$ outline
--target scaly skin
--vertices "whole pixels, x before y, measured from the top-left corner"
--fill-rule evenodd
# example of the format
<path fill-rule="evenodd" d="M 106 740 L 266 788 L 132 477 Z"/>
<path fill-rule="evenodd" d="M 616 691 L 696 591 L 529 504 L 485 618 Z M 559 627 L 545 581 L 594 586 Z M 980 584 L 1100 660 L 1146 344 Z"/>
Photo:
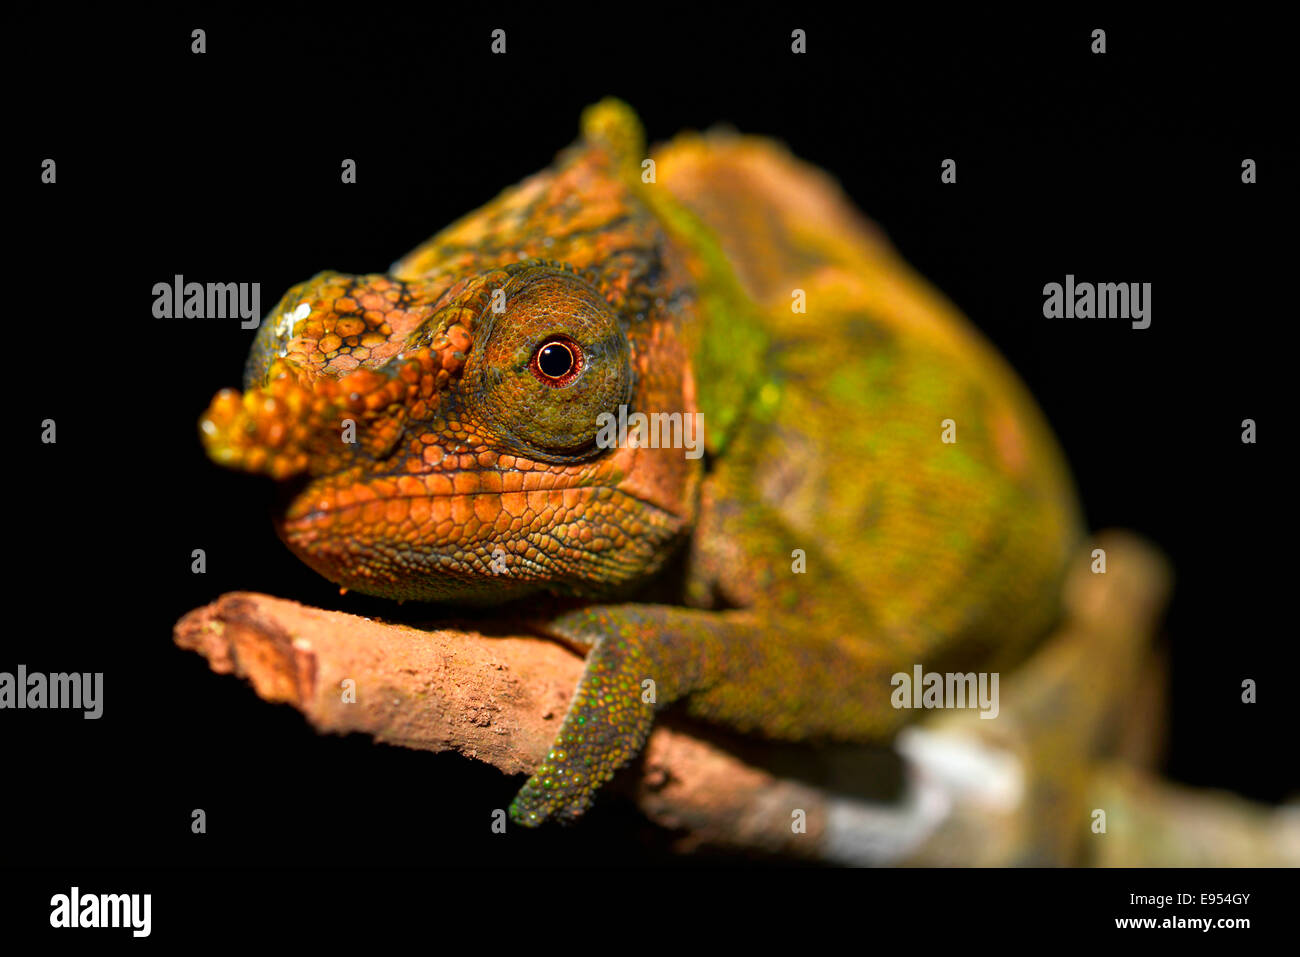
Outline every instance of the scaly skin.
<path fill-rule="evenodd" d="M 525 825 L 580 816 L 598 788 L 641 749 L 656 709 L 680 699 L 695 716 L 777 739 L 885 740 L 911 713 L 890 707 L 890 676 L 919 662 L 929 670 L 992 670 L 1017 660 L 1052 622 L 1063 565 L 1079 533 L 1074 494 L 1052 437 L 1014 375 L 954 310 L 911 273 L 826 179 L 765 140 L 685 135 L 655 152 L 657 183 L 643 183 L 641 129 L 627 106 L 607 100 L 583 114 L 583 137 L 552 165 L 431 239 L 381 277 L 323 273 L 290 291 L 262 325 L 246 370 L 244 393 L 220 392 L 200 423 L 208 453 L 220 464 L 305 483 L 277 524 L 284 541 L 309 565 L 344 587 L 395 599 L 492 603 L 540 592 L 581 597 L 586 604 L 544 622 L 546 632 L 589 649 L 586 671 L 552 750 L 512 803 L 511 817 Z M 629 411 L 703 413 L 707 458 L 689 458 L 681 448 L 596 447 L 597 415 Z M 674 575 L 656 584 L 658 603 L 636 602 L 674 556 L 684 567 L 680 592 L 661 599 Z M 557 379 L 542 371 L 538 351 L 559 342 L 570 362 Z M 957 443 L 940 442 L 942 420 L 957 422 Z M 791 310 L 793 290 L 806 292 L 807 312 Z M 808 572 L 791 570 L 801 548 Z"/>

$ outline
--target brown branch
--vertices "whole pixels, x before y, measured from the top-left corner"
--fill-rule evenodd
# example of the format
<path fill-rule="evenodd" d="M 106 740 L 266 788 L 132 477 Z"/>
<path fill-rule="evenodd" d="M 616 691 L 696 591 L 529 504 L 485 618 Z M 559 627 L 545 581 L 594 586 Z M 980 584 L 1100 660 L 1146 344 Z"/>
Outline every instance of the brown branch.
<path fill-rule="evenodd" d="M 583 667 L 582 659 L 557 644 L 528 637 L 489 638 L 475 633 L 450 630 L 427 631 L 311 607 L 266 595 L 236 592 L 189 613 L 176 624 L 175 641 L 181 647 L 201 653 L 215 672 L 245 677 L 262 699 L 296 707 L 319 732 L 363 732 L 382 742 L 431 751 L 455 750 L 512 774 L 529 771 L 541 758 L 554 737 Z M 345 694 L 344 681 L 354 682 L 350 701 Z"/>
<path fill-rule="evenodd" d="M 1167 573 L 1158 555 L 1134 537 L 1112 533 L 1098 539 L 1108 549 L 1109 574 L 1089 574 L 1087 554 L 1080 556 L 1066 590 L 1067 619 L 1057 634 L 1003 684 L 1001 721 L 978 721 L 972 713 L 937 712 L 918 723 L 921 729 L 980 756 L 1006 754 L 1023 770 L 1023 797 L 1011 802 L 986 788 L 953 786 L 945 768 L 915 759 L 906 765 L 907 794 L 891 803 L 846 797 L 834 778 L 850 764 L 860 768 L 868 752 L 844 754 L 806 749 L 816 774 L 792 774 L 787 760 L 778 776 L 753 759 L 754 748 L 733 748 L 660 722 L 649 740 L 640 774 L 634 776 L 634 799 L 650 819 L 681 832 L 683 848 L 708 845 L 851 863 L 912 862 L 1010 863 L 1029 859 L 1059 864 L 1082 856 L 1078 803 L 1043 805 L 1037 794 L 1086 793 L 1089 785 L 1080 777 L 1108 740 L 1111 752 L 1150 753 L 1130 729 L 1117 742 L 1091 730 L 1124 722 L 1089 681 L 1077 720 L 1061 721 L 1060 702 L 1072 693 L 1084 663 L 1111 668 L 1106 682 L 1125 690 L 1124 675 L 1136 675 L 1167 590 Z M 556 734 L 582 670 L 582 658 L 560 645 L 528 636 L 496 637 L 465 630 L 423 630 L 304 606 L 264 595 L 234 592 L 186 615 L 175 627 L 176 644 L 204 655 L 215 672 L 242 676 L 265 700 L 291 704 L 320 732 L 370 734 L 376 741 L 434 751 L 454 750 L 512 774 L 528 772 L 539 763 Z M 798 811 L 806 814 L 806 830 L 791 828 Z M 354 681 L 355 698 L 344 697 L 346 680 Z M 829 789 L 806 782 L 828 778 Z"/>
<path fill-rule="evenodd" d="M 511 774 L 531 772 L 552 743 L 583 669 L 583 659 L 558 644 L 527 636 L 490 637 L 471 631 L 418 629 L 305 606 L 291 601 L 253 593 L 230 593 L 182 618 L 175 627 L 176 644 L 204 655 L 215 672 L 247 678 L 260 698 L 296 707 L 319 732 L 363 732 L 381 742 L 434 751 L 454 750 Z M 660 823 L 685 830 L 687 845 L 710 843 L 816 856 L 807 834 L 792 835 L 787 810 L 776 827 L 760 796 L 787 794 L 799 807 L 814 808 L 816 791 L 777 780 L 709 743 L 668 727 L 658 727 L 649 740 L 636 800 L 645 812 Z M 345 701 L 343 681 L 355 681 L 355 699 Z"/>

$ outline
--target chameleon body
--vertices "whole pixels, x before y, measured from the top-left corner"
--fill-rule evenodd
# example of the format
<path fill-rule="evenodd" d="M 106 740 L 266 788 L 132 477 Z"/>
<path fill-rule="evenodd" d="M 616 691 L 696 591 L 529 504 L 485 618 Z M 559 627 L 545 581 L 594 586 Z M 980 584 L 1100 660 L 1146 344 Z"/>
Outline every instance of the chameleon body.
<path fill-rule="evenodd" d="M 730 134 L 682 135 L 647 157 L 638 120 L 627 106 L 608 99 L 583 113 L 581 138 L 553 163 L 412 251 L 385 275 L 322 273 L 289 291 L 259 329 L 241 393 L 219 392 L 201 421 L 201 437 L 215 462 L 299 483 L 277 526 L 283 541 L 310 566 L 341 586 L 394 599 L 486 603 L 554 595 L 576 598 L 542 622 L 546 633 L 587 650 L 587 667 L 552 749 L 512 803 L 511 817 L 526 825 L 580 816 L 599 787 L 642 748 L 656 709 L 676 701 L 695 717 L 779 740 L 886 741 L 912 712 L 890 705 L 895 672 L 994 670 L 1019 658 L 1053 624 L 1061 575 L 1080 531 L 1075 495 L 1054 439 L 1016 376 L 955 310 L 914 275 L 826 176 L 769 141 Z M 602 412 L 614 416 L 624 411 L 702 415 L 705 455 L 661 443 L 597 441 Z"/>

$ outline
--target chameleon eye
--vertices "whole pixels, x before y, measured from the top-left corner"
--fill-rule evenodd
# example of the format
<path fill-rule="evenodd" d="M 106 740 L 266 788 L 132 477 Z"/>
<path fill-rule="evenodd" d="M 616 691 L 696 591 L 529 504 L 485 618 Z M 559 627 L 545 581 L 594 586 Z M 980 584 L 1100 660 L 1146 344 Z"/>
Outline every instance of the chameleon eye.
<path fill-rule="evenodd" d="M 506 310 L 499 313 L 487 309 L 474 328 L 474 345 L 467 358 L 461 390 L 473 413 L 483 420 L 501 448 L 538 461 L 560 461 L 600 454 L 595 445 L 602 413 L 616 414 L 619 406 L 628 402 L 633 384 L 630 343 L 614 311 L 598 290 L 576 274 L 544 263 L 514 274 L 505 287 Z"/>
<path fill-rule="evenodd" d="M 561 387 L 573 381 L 582 369 L 582 351 L 577 343 L 567 337 L 552 336 L 548 338 L 534 353 L 530 366 L 535 375 L 546 384 L 555 387 Z"/>

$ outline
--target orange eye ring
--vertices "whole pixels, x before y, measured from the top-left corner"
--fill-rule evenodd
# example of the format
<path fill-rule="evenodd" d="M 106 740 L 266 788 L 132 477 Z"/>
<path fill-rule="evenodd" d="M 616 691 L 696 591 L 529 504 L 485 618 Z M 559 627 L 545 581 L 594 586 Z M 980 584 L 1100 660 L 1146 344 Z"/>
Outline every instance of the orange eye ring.
<path fill-rule="evenodd" d="M 567 335 L 553 335 L 545 338 L 534 352 L 530 362 L 530 368 L 534 375 L 546 385 L 557 388 L 567 385 L 575 379 L 582 370 L 584 363 L 584 357 L 581 347 Z"/>

